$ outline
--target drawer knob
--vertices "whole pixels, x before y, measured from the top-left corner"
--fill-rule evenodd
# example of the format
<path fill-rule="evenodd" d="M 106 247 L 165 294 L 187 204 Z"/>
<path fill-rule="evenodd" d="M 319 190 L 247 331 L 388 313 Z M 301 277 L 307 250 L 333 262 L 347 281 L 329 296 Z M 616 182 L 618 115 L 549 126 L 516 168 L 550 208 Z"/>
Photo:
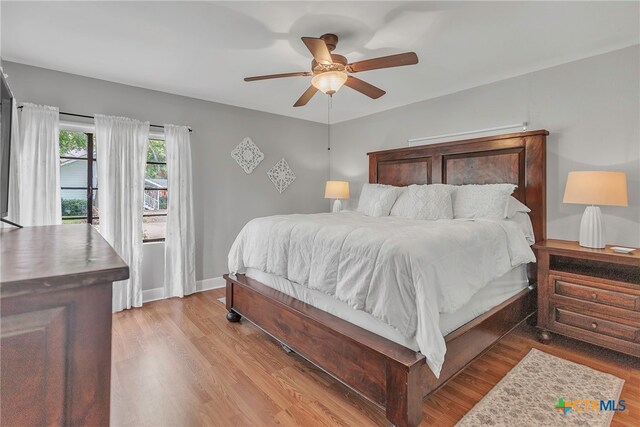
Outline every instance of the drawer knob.
<path fill-rule="evenodd" d="M 593 322 L 591 325 L 593 329 L 596 329 L 598 325 L 597 324 L 596 322 Z"/>
<path fill-rule="evenodd" d="M 597 300 L 597 295 L 598 294 L 594 293 L 591 295 L 591 298 L 595 300 L 596 298 Z"/>

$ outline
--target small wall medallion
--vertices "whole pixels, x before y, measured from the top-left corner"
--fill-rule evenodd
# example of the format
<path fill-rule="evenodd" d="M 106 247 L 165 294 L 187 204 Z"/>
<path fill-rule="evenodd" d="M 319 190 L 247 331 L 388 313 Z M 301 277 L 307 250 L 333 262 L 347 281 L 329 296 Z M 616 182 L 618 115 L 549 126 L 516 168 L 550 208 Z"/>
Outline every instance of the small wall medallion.
<path fill-rule="evenodd" d="M 241 143 L 237 145 L 231 153 L 231 156 L 247 174 L 251 174 L 254 169 L 259 165 L 264 158 L 264 154 L 260 150 L 256 144 L 249 137 L 245 137 Z"/>
<path fill-rule="evenodd" d="M 284 192 L 291 183 L 297 179 L 295 175 L 284 158 L 283 158 L 271 168 L 267 173 L 268 176 L 280 194 Z"/>

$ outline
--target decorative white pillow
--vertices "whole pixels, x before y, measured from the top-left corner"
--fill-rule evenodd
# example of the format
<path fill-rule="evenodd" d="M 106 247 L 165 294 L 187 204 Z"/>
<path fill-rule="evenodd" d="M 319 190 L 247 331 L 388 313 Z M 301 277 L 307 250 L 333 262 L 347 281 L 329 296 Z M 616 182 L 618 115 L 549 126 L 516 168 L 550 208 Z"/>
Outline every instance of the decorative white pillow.
<path fill-rule="evenodd" d="M 515 197 L 511 196 L 508 200 L 506 207 L 504 218 L 512 218 L 518 213 L 528 213 L 532 210 L 522 203 L 517 199 Z"/>
<path fill-rule="evenodd" d="M 515 184 L 503 184 L 465 185 L 457 186 L 453 195 L 453 210 L 454 218 L 485 218 L 504 219 L 507 205 L 507 203 L 516 186 Z"/>
<path fill-rule="evenodd" d="M 453 212 L 451 196 L 451 190 L 445 186 L 423 185 L 414 185 L 409 186 L 400 194 L 392 208 L 390 214 L 392 216 L 403 217 L 412 219 L 433 220 L 453 218 Z"/>
<path fill-rule="evenodd" d="M 388 216 L 391 209 L 400 193 L 403 191 L 403 188 L 393 186 L 377 184 L 364 184 L 362 190 L 359 201 L 357 211 L 358 211 L 368 216 L 378 217 L 383 216 Z"/>

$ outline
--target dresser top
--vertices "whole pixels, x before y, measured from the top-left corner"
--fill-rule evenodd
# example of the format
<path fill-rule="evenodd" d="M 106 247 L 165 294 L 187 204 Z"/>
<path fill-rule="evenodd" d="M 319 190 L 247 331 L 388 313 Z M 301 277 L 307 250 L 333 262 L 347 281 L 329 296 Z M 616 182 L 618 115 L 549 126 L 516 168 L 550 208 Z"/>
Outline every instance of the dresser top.
<path fill-rule="evenodd" d="M 94 284 L 126 279 L 129 275 L 129 270 L 127 265 L 99 233 L 88 224 L 78 224 L 76 225 L 64 225 L 29 227 L 18 229 L 0 228 L 0 290 L 3 297 L 33 292 L 43 292 L 61 287 L 68 288 L 93 285 Z"/>
<path fill-rule="evenodd" d="M 535 244 L 533 249 L 544 250 L 554 254 L 586 259 L 590 259 L 599 261 L 640 266 L 640 249 L 637 249 L 633 252 L 629 254 L 616 253 L 611 249 L 612 245 L 608 245 L 603 249 L 588 248 L 580 246 L 578 242 L 561 240 L 549 239 Z"/>

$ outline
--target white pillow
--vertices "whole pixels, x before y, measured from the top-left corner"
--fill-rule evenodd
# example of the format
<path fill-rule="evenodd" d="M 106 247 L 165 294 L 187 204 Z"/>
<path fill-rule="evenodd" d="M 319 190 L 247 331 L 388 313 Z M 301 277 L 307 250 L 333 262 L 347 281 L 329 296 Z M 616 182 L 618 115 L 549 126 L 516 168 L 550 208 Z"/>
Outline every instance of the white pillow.
<path fill-rule="evenodd" d="M 515 197 L 511 196 L 508 200 L 506 207 L 504 218 L 512 218 L 518 213 L 528 213 L 532 210 L 522 203 L 517 199 Z"/>
<path fill-rule="evenodd" d="M 512 217 L 506 220 L 515 222 L 524 235 L 529 245 L 534 245 L 535 241 L 534 231 L 530 217 L 527 213 L 523 212 L 516 212 Z"/>
<path fill-rule="evenodd" d="M 402 192 L 402 188 L 393 186 L 377 184 L 364 184 L 362 190 L 359 201 L 357 211 L 369 216 L 377 217 L 389 215 L 391 209 L 400 193 Z"/>
<path fill-rule="evenodd" d="M 504 219 L 507 203 L 516 186 L 513 184 L 486 184 L 484 185 L 465 185 L 457 186 L 453 195 L 453 210 L 454 218 L 485 218 Z"/>
<path fill-rule="evenodd" d="M 425 185 L 414 185 L 409 186 L 400 194 L 392 208 L 390 214 L 392 216 L 403 217 L 412 219 L 433 220 L 453 218 L 453 212 L 451 196 L 451 190 L 443 186 Z"/>

